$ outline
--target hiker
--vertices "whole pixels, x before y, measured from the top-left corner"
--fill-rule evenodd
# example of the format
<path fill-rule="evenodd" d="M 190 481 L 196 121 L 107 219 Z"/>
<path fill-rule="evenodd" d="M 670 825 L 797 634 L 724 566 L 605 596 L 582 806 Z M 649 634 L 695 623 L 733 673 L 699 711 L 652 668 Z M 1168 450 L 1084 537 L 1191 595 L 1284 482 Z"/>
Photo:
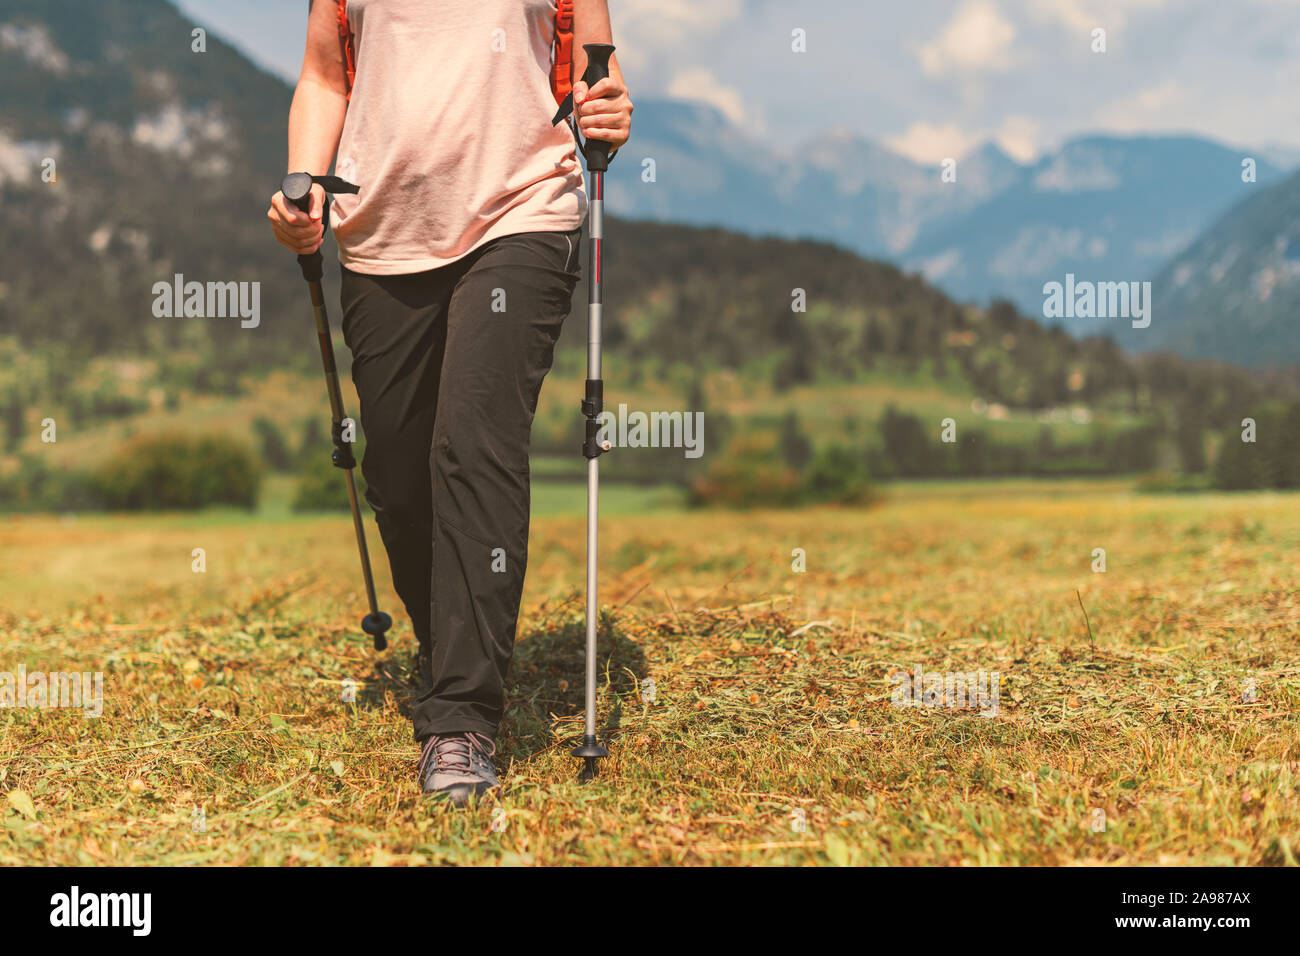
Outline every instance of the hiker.
<path fill-rule="evenodd" d="M 529 436 L 538 395 L 580 274 L 579 248 L 588 199 L 571 129 L 551 123 L 558 98 L 587 66 L 583 43 L 612 42 L 607 0 L 476 0 L 458 5 L 399 0 L 315 0 L 309 12 L 305 58 L 289 116 L 289 171 L 337 175 L 360 186 L 359 195 L 338 195 L 331 214 L 342 267 L 342 329 L 351 359 L 366 446 L 362 470 L 399 594 L 418 638 L 421 690 L 412 711 L 422 789 L 461 804 L 499 784 L 492 763 L 525 575 L 529 519 Z M 609 76 L 592 87 L 572 83 L 578 126 L 585 137 L 621 146 L 628 140 L 632 108 L 617 61 L 610 61 Z M 322 244 L 323 190 L 315 185 L 309 215 L 294 209 L 277 191 L 268 214 L 277 240 L 295 253 L 310 254 Z"/>

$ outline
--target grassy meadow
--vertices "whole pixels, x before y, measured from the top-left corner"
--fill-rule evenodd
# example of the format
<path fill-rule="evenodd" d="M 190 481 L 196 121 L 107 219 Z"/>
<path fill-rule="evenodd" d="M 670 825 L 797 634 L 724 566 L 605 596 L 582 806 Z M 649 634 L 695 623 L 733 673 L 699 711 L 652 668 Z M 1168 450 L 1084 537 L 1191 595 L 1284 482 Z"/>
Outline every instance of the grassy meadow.
<path fill-rule="evenodd" d="M 144 516 L 10 517 L 0 523 L 0 671 L 104 671 L 104 714 L 94 720 L 73 709 L 0 709 L 0 864 L 1207 864 L 1294 865 L 1300 855 L 1300 603 L 1296 586 L 1300 501 L 1286 494 L 1147 496 L 1122 481 L 898 483 L 871 509 L 686 513 L 652 489 L 610 488 L 604 502 L 601 726 L 612 753 L 597 783 L 580 785 L 568 750 L 581 727 L 582 487 L 538 484 L 530 568 L 498 762 L 504 789 L 464 813 L 420 799 L 408 721 L 412 644 L 400 617 L 388 652 L 376 656 L 359 630 L 359 577 L 347 517 L 225 511 Z M 893 672 L 996 673 L 997 715 L 965 707 L 893 707 Z M 382 553 L 376 555 L 385 608 L 396 610 Z M 192 571 L 193 549 L 205 549 L 206 572 Z M 1096 548 L 1105 549 L 1106 572 L 1093 571 Z"/>

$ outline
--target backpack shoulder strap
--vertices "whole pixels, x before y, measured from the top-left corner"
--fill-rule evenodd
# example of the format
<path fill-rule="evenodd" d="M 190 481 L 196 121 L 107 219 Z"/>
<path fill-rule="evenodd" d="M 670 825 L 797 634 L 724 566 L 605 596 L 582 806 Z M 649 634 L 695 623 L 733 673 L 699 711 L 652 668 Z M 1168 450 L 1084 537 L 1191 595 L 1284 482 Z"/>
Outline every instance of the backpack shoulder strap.
<path fill-rule="evenodd" d="M 557 0 L 556 21 L 556 31 L 551 82 L 552 91 L 557 104 L 562 104 L 571 91 L 574 35 L 573 30 L 573 0 Z"/>
<path fill-rule="evenodd" d="M 355 39 L 349 23 L 347 11 L 347 0 L 337 0 L 337 19 L 340 42 L 343 54 L 346 73 L 347 94 L 349 102 L 355 78 L 356 68 L 356 60 Z"/>

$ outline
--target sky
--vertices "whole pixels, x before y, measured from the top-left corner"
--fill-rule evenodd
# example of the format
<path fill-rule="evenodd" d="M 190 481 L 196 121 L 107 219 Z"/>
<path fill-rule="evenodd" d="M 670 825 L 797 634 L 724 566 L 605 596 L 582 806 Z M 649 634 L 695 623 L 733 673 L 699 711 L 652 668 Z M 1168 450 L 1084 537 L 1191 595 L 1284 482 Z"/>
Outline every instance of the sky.
<path fill-rule="evenodd" d="M 615 45 L 633 98 L 669 97 L 709 101 L 754 137 L 787 151 L 825 132 L 852 133 L 928 163 L 963 155 L 989 139 L 1024 161 L 1083 133 L 1191 132 L 1239 147 L 1284 147 L 1300 160 L 1300 0 L 798 0 L 610 0 Z M 175 0 L 198 23 L 217 31 L 266 68 L 294 82 L 300 65 L 307 0 Z M 1094 52 L 1097 29 L 1105 30 L 1105 52 Z M 806 38 L 802 53 L 792 49 L 797 35 Z"/>

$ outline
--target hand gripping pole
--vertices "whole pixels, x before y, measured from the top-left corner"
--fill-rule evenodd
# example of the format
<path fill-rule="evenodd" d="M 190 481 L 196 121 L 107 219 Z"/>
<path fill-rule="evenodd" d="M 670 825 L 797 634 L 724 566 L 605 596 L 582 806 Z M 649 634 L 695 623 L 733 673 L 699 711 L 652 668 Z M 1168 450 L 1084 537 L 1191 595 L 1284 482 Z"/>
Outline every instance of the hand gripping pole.
<path fill-rule="evenodd" d="M 308 283 L 325 377 L 332 421 L 331 434 L 333 445 L 332 464 L 344 470 L 352 517 L 362 568 L 369 612 L 361 622 L 362 630 L 373 637 L 374 648 L 379 652 L 387 647 L 385 632 L 391 627 L 392 619 L 378 607 L 365 532 L 353 472 L 356 462 L 349 442 L 344 439 L 345 414 L 322 289 L 323 261 L 319 247 L 314 253 L 297 256 L 304 280 Z M 282 189 L 285 199 L 303 212 L 309 212 L 312 185 L 320 184 L 327 192 L 322 217 L 324 231 L 329 229 L 329 193 L 358 193 L 360 188 L 334 176 L 312 176 L 306 173 L 292 173 L 283 180 Z"/>
<path fill-rule="evenodd" d="M 602 253 L 603 231 L 603 178 L 609 162 L 609 142 L 593 140 L 582 141 L 575 122 L 572 127 L 591 179 L 589 197 L 589 296 L 587 374 L 581 406 L 585 421 L 585 435 L 581 451 L 588 462 L 587 483 L 586 635 L 585 664 L 585 715 L 583 743 L 571 752 L 585 761 L 580 780 L 589 781 L 597 776 L 597 760 L 609 754 L 596 737 L 596 715 L 598 591 L 598 534 L 599 456 L 610 449 L 610 443 L 599 438 L 603 408 L 603 383 L 601 367 Z M 588 62 L 582 80 L 590 87 L 609 75 L 609 59 L 615 48 L 608 44 L 584 44 Z M 572 93 L 562 105 L 553 122 L 558 123 L 573 112 Z"/>

